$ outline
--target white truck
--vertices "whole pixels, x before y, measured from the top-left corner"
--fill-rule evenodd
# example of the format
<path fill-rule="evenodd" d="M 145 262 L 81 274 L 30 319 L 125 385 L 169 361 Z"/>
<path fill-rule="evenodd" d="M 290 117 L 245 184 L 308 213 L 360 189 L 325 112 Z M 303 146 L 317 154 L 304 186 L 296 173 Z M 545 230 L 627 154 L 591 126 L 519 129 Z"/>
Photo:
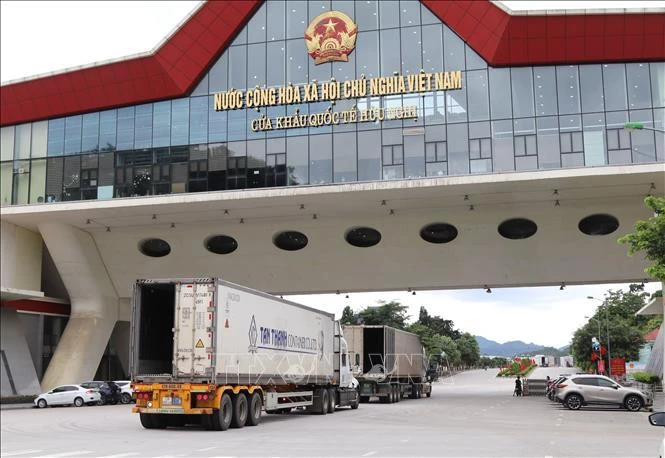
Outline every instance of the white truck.
<path fill-rule="evenodd" d="M 424 348 L 418 335 L 387 326 L 379 325 L 345 325 L 343 329 L 347 339 L 353 372 L 359 382 L 360 399 L 362 403 L 369 402 L 372 397 L 378 397 L 381 402 L 388 403 L 398 402 L 405 398 L 417 399 L 423 396 L 430 397 L 432 392 L 431 379 L 427 376 L 428 362 Z"/>
<path fill-rule="evenodd" d="M 256 426 L 260 421 L 263 409 L 268 413 L 286 413 L 295 408 L 304 408 L 314 413 L 323 414 L 334 412 L 336 406 L 358 407 L 360 400 L 356 381 L 350 370 L 347 345 L 341 327 L 331 314 L 215 278 L 138 280 L 134 287 L 131 324 L 130 370 L 136 402 L 133 412 L 140 414 L 141 425 L 148 429 L 197 423 L 210 430 L 225 430 L 231 427 Z"/>

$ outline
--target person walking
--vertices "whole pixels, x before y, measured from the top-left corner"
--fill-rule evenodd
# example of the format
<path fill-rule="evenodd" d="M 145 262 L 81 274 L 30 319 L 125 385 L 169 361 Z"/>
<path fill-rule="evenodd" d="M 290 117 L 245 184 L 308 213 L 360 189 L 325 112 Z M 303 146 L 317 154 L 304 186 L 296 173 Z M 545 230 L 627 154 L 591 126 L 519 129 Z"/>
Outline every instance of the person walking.
<path fill-rule="evenodd" d="M 522 396 L 522 383 L 519 375 L 518 375 L 515 381 L 515 387 L 514 391 L 513 396 L 518 396 L 518 397 Z"/>

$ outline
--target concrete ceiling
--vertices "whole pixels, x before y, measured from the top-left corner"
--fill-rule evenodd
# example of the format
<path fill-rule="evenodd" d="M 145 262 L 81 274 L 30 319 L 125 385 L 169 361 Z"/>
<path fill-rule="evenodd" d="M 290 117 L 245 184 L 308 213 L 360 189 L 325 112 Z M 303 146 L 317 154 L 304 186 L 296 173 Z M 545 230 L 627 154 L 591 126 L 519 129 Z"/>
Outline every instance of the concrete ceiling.
<path fill-rule="evenodd" d="M 650 216 L 642 201 L 646 193 L 665 195 L 665 164 L 652 164 L 481 175 L 174 195 L 8 207 L 1 208 L 2 220 L 36 231 L 40 222 L 55 221 L 75 226 L 92 235 L 118 293 L 126 298 L 136 278 L 216 276 L 265 291 L 282 294 L 385 290 L 462 288 L 614 282 L 642 280 L 644 265 L 640 256 L 626 257 L 626 247 L 616 243 L 618 237 L 632 230 L 635 221 Z M 619 219 L 619 230 L 607 236 L 587 236 L 577 229 L 581 218 L 598 213 L 608 213 Z M 529 218 L 539 226 L 536 234 L 527 240 L 508 240 L 499 235 L 496 227 L 508 218 Z M 436 221 L 454 225 L 460 233 L 450 244 L 429 244 L 419 236 L 421 228 Z M 371 226 L 383 235 L 380 244 L 369 248 L 351 247 L 343 237 L 350 227 Z M 308 236 L 308 247 L 293 253 L 275 248 L 272 237 L 285 230 L 297 230 Z M 238 241 L 239 249 L 228 255 L 216 255 L 206 250 L 203 243 L 210 235 L 230 235 Z M 164 258 L 148 258 L 138 251 L 139 242 L 155 236 L 169 242 L 172 252 Z"/>

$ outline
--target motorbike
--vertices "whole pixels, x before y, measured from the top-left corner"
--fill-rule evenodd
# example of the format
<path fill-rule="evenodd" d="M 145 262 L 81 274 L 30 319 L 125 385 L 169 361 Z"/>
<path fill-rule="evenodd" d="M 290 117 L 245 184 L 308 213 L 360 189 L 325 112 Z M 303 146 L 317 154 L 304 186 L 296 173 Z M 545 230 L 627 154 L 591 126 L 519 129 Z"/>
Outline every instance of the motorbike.
<path fill-rule="evenodd" d="M 100 405 L 104 405 L 108 404 L 115 405 L 122 402 L 121 393 L 121 389 L 113 382 L 105 382 L 99 389 L 101 397 L 100 401 L 97 403 Z"/>

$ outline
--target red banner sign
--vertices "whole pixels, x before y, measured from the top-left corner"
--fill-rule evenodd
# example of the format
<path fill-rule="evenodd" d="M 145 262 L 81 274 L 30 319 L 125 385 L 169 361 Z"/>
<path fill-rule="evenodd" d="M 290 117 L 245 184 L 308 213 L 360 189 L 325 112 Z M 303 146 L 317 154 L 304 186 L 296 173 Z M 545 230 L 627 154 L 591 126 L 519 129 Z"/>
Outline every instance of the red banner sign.
<path fill-rule="evenodd" d="M 625 359 L 623 358 L 611 358 L 610 363 L 611 372 L 612 376 L 621 376 L 625 374 L 626 373 L 625 368 Z"/>
<path fill-rule="evenodd" d="M 599 360 L 598 361 L 598 365 L 597 370 L 599 374 L 605 374 L 605 361 L 601 359 Z"/>

